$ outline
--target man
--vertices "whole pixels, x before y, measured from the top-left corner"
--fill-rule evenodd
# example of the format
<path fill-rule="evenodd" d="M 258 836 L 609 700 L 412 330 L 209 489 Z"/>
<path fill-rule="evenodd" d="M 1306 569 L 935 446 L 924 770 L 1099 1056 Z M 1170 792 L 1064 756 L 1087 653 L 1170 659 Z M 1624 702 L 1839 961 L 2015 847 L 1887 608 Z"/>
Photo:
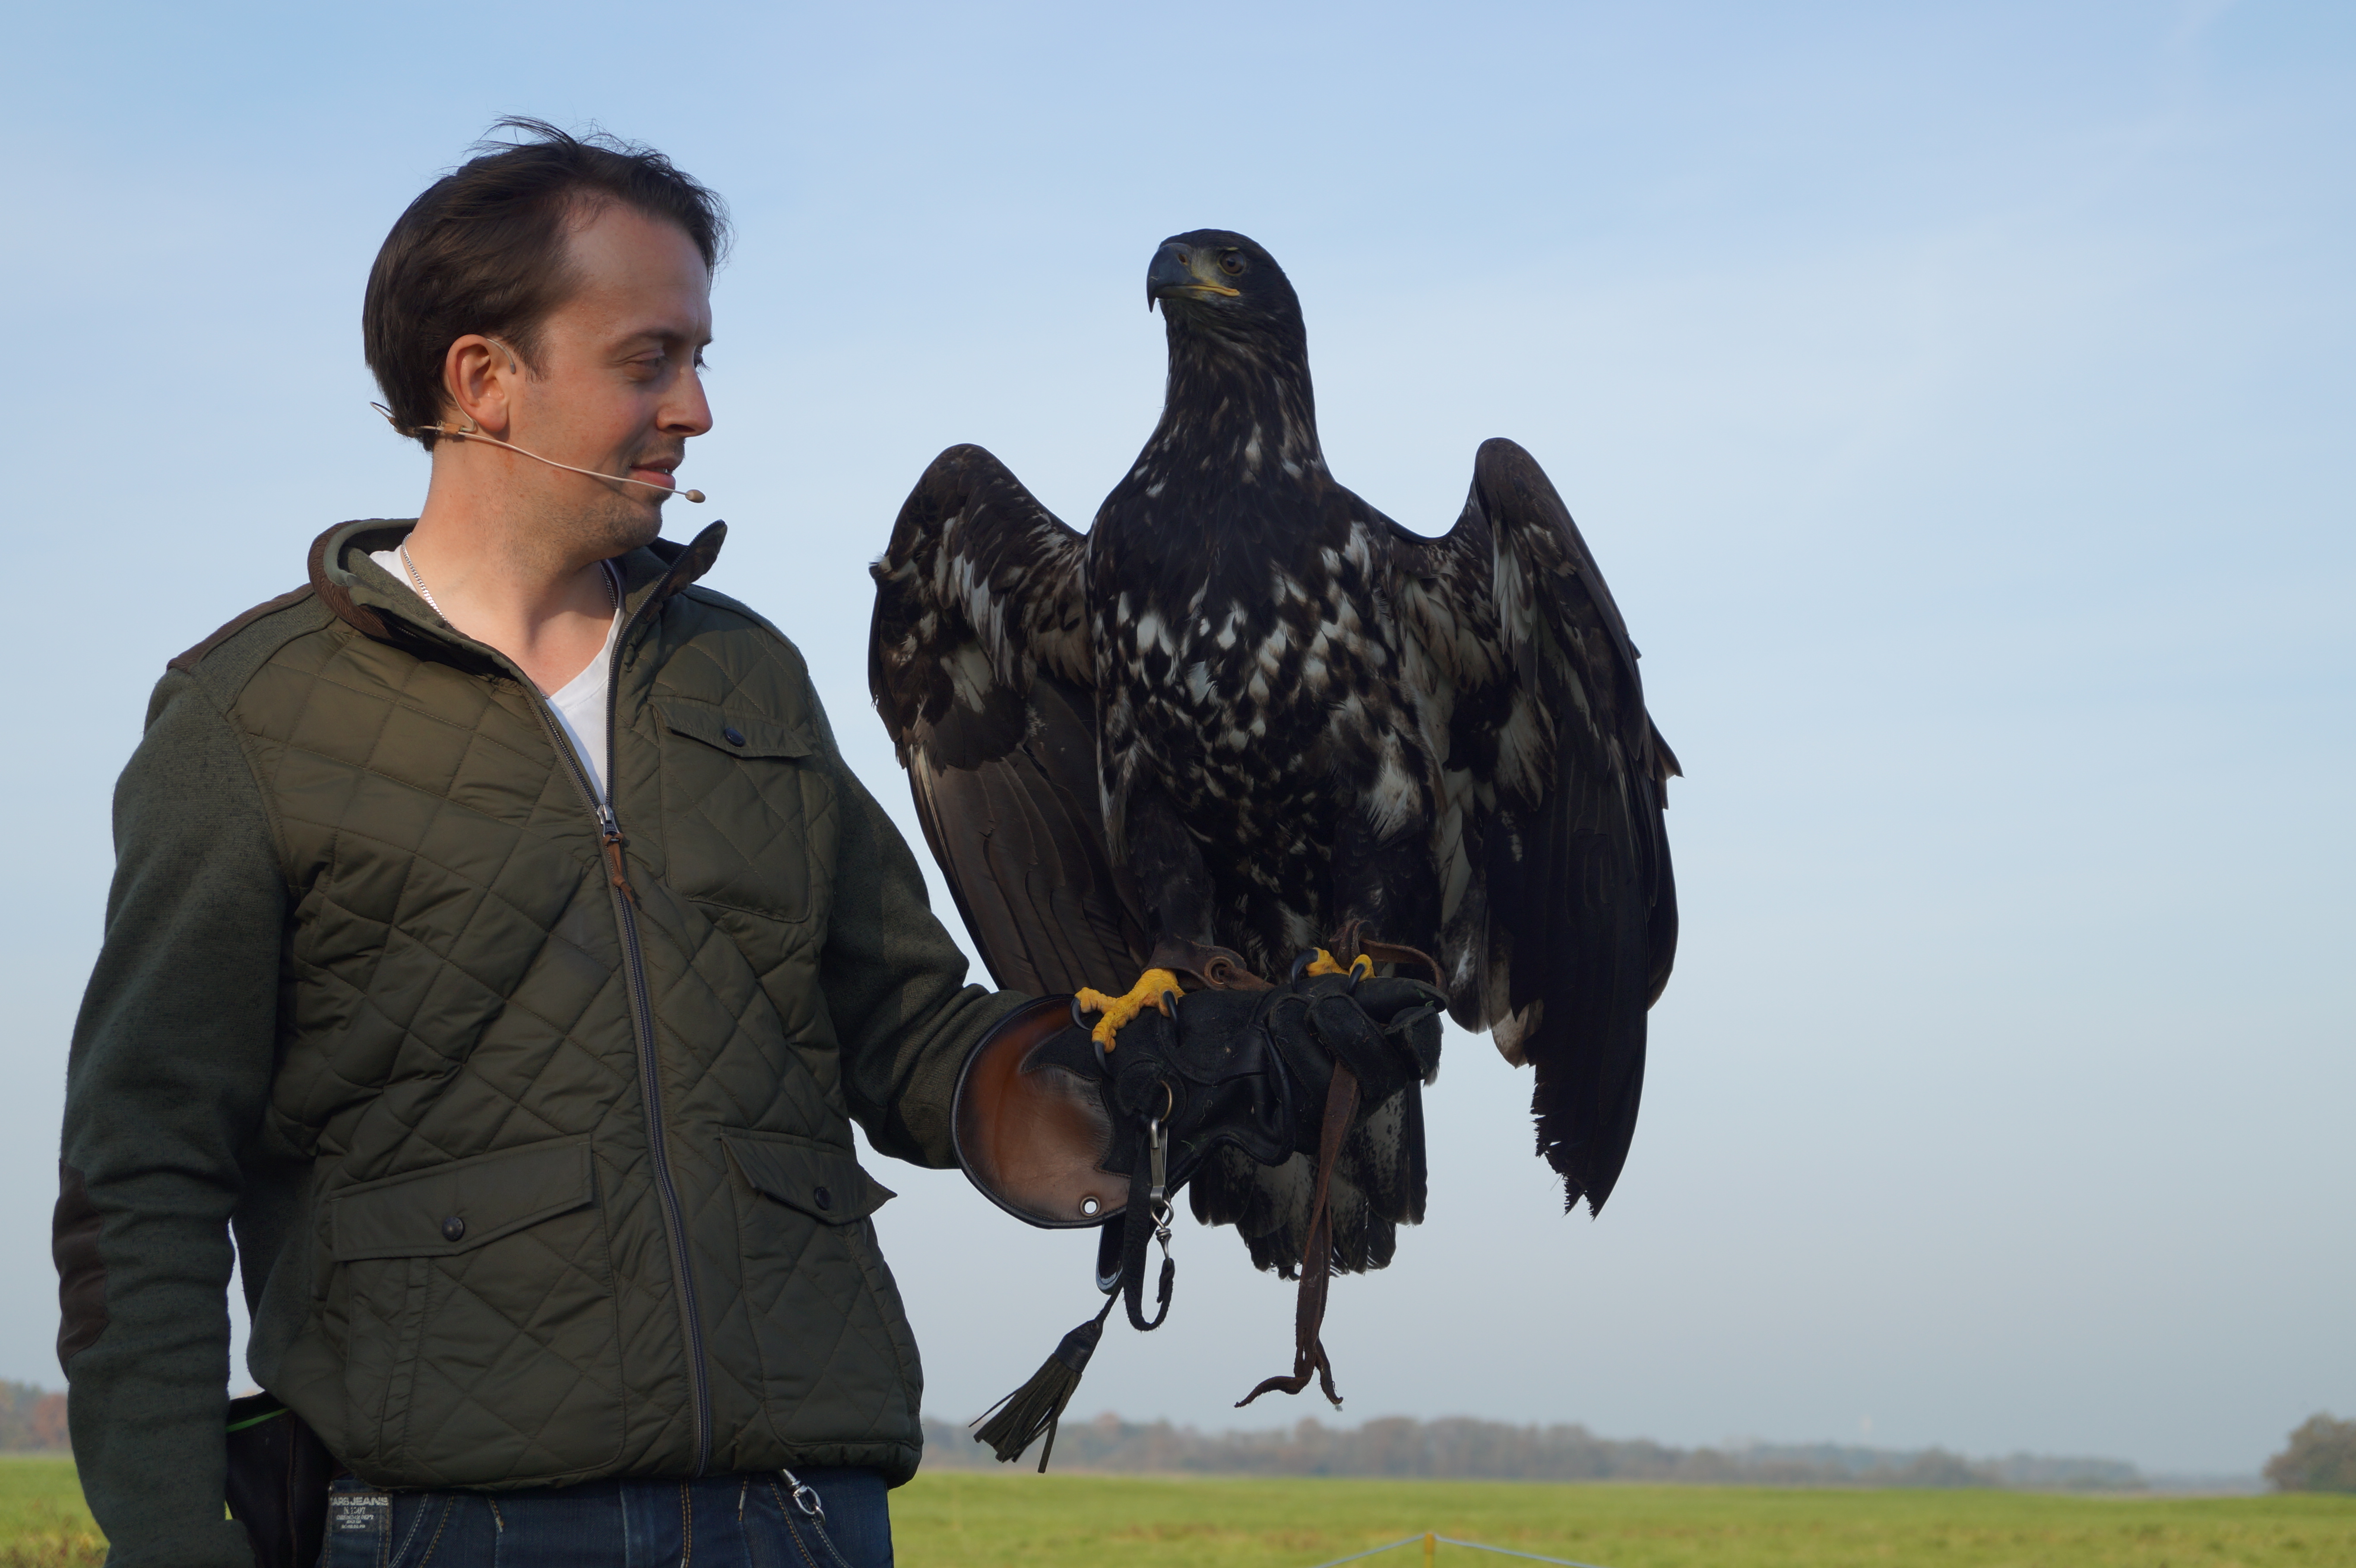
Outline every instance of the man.
<path fill-rule="evenodd" d="M 884 1490 L 914 1473 L 920 1444 L 917 1356 L 868 1216 L 889 1195 L 853 1159 L 850 1120 L 893 1157 L 950 1165 L 948 1101 L 964 1056 L 1021 998 L 963 985 L 966 962 L 932 916 L 911 854 L 843 762 L 795 646 L 748 608 L 696 585 L 721 547 L 716 523 L 684 548 L 657 536 L 686 443 L 712 425 L 698 375 L 724 221 L 715 197 L 655 153 L 510 121 L 531 139 L 483 155 L 425 191 L 391 229 L 367 287 L 366 350 L 398 427 L 431 450 L 432 481 L 417 520 L 344 523 L 313 543 L 305 585 L 240 616 L 168 666 L 114 801 L 119 869 L 70 1060 L 57 1232 L 73 1441 L 87 1496 L 120 1564 L 247 1565 L 252 1551 L 222 1510 L 230 1236 L 252 1317 L 251 1373 L 316 1433 L 339 1467 L 326 1563 L 577 1563 L 889 1562 Z"/>

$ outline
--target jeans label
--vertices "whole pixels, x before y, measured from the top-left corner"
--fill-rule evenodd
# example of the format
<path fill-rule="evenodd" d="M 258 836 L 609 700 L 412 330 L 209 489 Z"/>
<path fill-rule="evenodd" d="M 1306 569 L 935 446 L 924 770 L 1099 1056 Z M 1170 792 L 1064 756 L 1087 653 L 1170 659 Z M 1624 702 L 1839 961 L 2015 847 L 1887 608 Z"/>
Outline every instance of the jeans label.
<path fill-rule="evenodd" d="M 336 1533 L 355 1532 L 383 1533 L 389 1529 L 390 1498 L 385 1492 L 336 1492 L 329 1498 L 329 1529 Z"/>

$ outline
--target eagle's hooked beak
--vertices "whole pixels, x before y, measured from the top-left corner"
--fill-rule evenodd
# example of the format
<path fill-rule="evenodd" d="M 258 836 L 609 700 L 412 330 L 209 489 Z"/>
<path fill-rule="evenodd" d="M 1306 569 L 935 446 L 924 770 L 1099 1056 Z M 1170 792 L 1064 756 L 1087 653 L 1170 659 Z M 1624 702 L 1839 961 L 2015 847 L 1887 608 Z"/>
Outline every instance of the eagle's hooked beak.
<path fill-rule="evenodd" d="M 1239 295 L 1240 290 L 1218 281 L 1215 254 L 1207 249 L 1166 242 L 1157 252 L 1148 272 L 1148 304 L 1150 312 L 1157 301 L 1177 296 L 1203 301 Z"/>

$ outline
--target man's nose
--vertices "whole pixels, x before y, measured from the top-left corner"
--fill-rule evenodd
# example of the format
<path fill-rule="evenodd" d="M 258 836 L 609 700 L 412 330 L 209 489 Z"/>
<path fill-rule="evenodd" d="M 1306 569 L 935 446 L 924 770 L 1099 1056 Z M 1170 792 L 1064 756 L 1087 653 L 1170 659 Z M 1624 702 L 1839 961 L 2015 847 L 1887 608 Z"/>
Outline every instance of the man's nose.
<path fill-rule="evenodd" d="M 704 434 L 713 427 L 713 416 L 698 370 L 691 368 L 687 376 L 680 379 L 677 391 L 663 411 L 662 427 L 666 432 L 690 436 Z"/>

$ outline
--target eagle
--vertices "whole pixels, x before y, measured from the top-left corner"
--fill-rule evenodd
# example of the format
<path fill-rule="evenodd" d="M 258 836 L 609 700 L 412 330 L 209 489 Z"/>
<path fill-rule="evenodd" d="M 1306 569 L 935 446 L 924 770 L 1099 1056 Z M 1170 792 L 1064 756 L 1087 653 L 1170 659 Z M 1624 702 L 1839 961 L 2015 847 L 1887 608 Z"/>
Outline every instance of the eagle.
<path fill-rule="evenodd" d="M 1561 1178 L 1567 1207 L 1600 1211 L 1621 1174 L 1638 1115 L 1650 1008 L 1670 974 L 1678 923 L 1663 810 L 1676 761 L 1646 712 L 1635 647 L 1589 548 L 1537 461 L 1507 439 L 1481 444 L 1465 507 L 1443 538 L 1411 533 L 1335 480 L 1320 447 L 1302 312 L 1289 278 L 1268 251 L 1240 233 L 1204 229 L 1164 240 L 1149 264 L 1147 300 L 1164 315 L 1169 370 L 1160 421 L 1084 535 L 1056 518 L 986 449 L 953 445 L 924 470 L 874 564 L 870 691 L 909 779 L 922 831 L 983 960 L 1001 987 L 1077 997 L 1107 1045 L 1129 1019 L 1188 985 L 1265 987 L 1268 976 L 1428 965 L 1455 1021 L 1532 1070 L 1537 1149 Z M 1333 1270 L 1382 1268 L 1425 1204 L 1419 1099 L 1402 1091 L 1334 1174 Z M 1237 1226 L 1259 1267 L 1291 1276 L 1310 1225 L 1308 1160 L 1269 1168 L 1226 1148 L 1191 1184 L 1196 1219 Z"/>

